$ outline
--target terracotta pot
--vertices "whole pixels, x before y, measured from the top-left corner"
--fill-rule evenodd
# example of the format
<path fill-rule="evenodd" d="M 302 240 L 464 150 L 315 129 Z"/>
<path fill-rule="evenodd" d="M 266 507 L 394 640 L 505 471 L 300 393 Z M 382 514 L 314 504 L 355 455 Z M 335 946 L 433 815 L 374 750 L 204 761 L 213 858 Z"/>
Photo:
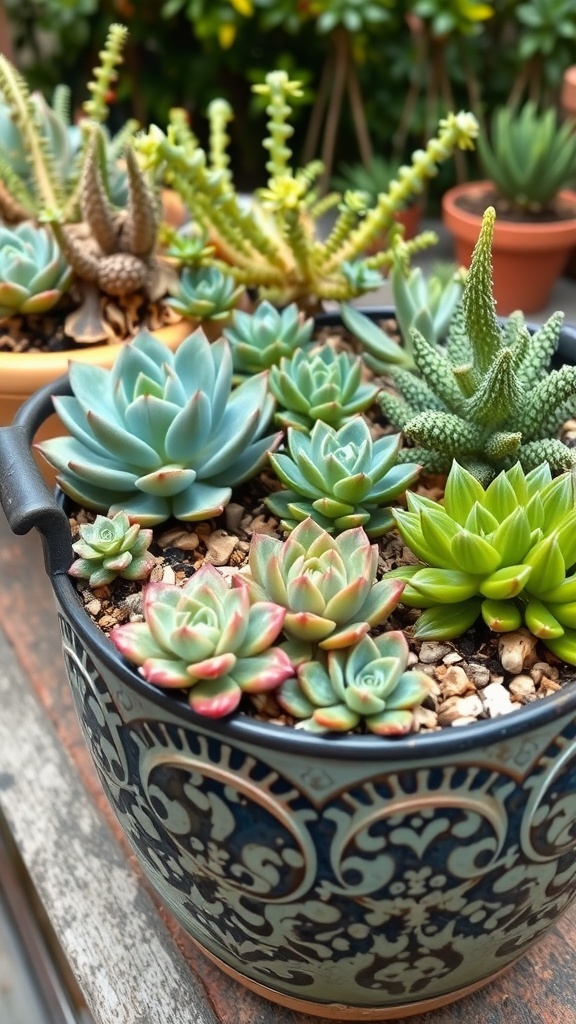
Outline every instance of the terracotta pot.
<path fill-rule="evenodd" d="M 29 453 L 30 437 L 50 406 L 50 394 L 40 391 L 20 413 L 16 425 L 0 431 L 0 494 L 13 531 L 21 534 L 36 526 L 43 535 L 48 571 L 57 600 L 65 664 L 83 731 L 104 789 L 145 874 L 170 910 L 209 957 L 227 972 L 260 995 L 303 1012 L 350 1021 L 398 1019 L 431 1010 L 475 990 L 519 958 L 556 920 L 576 895 L 574 792 L 576 785 L 576 687 L 568 686 L 511 714 L 453 729 L 389 740 L 369 735 L 321 736 L 236 714 L 217 721 L 199 717 L 173 691 L 161 690 L 144 681 L 90 619 L 67 572 L 72 556 L 68 518 L 63 508 L 44 487 Z M 576 355 L 574 331 L 563 329 L 557 358 L 573 362 Z M 70 393 L 66 381 L 59 382 L 59 393 Z"/>
<path fill-rule="evenodd" d="M 566 70 L 563 76 L 561 95 L 560 101 L 562 110 L 564 114 L 570 117 L 576 118 L 576 64 Z"/>
<path fill-rule="evenodd" d="M 538 312 L 547 305 L 554 285 L 567 263 L 572 246 L 576 244 L 576 192 L 565 191 L 560 193 L 560 199 L 574 204 L 574 217 L 567 220 L 544 223 L 519 223 L 497 219 L 494 230 L 492 254 L 494 289 L 498 313 L 504 316 L 519 308 L 528 314 Z M 480 197 L 492 189 L 489 181 L 480 181 L 458 185 L 448 190 L 442 198 L 442 216 L 444 224 L 454 238 L 457 262 L 469 267 L 472 252 L 481 228 L 481 216 L 468 212 L 458 204 L 464 196 Z M 491 205 L 487 196 L 486 206 Z"/>

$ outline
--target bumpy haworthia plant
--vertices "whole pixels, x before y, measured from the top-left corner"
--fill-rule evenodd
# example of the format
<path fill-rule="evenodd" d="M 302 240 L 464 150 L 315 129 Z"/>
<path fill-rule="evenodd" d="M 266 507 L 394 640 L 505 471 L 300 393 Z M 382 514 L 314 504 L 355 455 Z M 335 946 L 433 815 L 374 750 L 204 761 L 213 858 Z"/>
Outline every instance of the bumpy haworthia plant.
<path fill-rule="evenodd" d="M 284 527 L 290 530 L 309 516 L 328 532 L 335 533 L 361 525 L 370 538 L 380 537 L 395 526 L 391 509 L 383 507 L 399 497 L 419 474 L 420 466 L 416 464 L 395 465 L 401 442 L 401 435 L 384 436 L 373 442 L 368 425 L 361 416 L 356 416 L 337 431 L 318 419 L 309 435 L 289 428 L 287 434 L 288 453 L 271 454 L 270 460 L 276 474 L 289 489 L 276 492 L 264 500 L 272 512 L 280 518 Z"/>
<path fill-rule="evenodd" d="M 354 307 L 342 303 L 341 310 L 342 320 L 354 336 L 363 345 L 363 359 L 367 366 L 377 374 L 388 374 L 396 367 L 415 368 L 412 347 L 412 329 L 416 328 L 429 344 L 436 345 L 445 339 L 448 329 L 462 296 L 465 272 L 453 265 L 437 266 L 427 278 L 420 267 L 410 267 L 405 251 L 405 246 L 402 242 L 402 250 L 397 243 L 394 248 L 396 256 L 389 275 L 392 293 L 394 313 L 401 338 L 397 341 L 371 318 Z"/>
<path fill-rule="evenodd" d="M 0 320 L 18 314 L 45 313 L 57 304 L 71 284 L 73 273 L 57 244 L 47 229 L 36 227 L 32 222 L 23 222 L 11 228 L 0 226 Z"/>
<path fill-rule="evenodd" d="M 291 655 L 298 660 L 305 660 L 311 644 L 317 644 L 324 650 L 337 649 L 350 646 L 367 633 L 370 627 L 382 624 L 396 606 L 404 586 L 400 580 L 376 581 L 378 558 L 377 546 L 371 544 L 362 528 L 351 529 L 333 538 L 310 518 L 296 526 L 285 542 L 264 534 L 253 534 L 249 556 L 249 574 L 245 575 L 253 601 L 269 600 L 286 608 L 284 631 L 290 639 L 297 641 Z"/>
<path fill-rule="evenodd" d="M 283 426 L 309 431 L 318 419 L 338 429 L 354 415 L 367 409 L 375 400 L 379 389 L 377 385 L 362 382 L 362 361 L 344 352 L 336 352 L 327 344 L 311 352 L 297 350 L 291 358 L 282 357 L 279 366 L 271 366 L 269 377 L 269 388 L 279 404 L 275 420 Z"/>
<path fill-rule="evenodd" d="M 288 143 L 293 131 L 290 121 L 294 100 L 301 95 L 300 83 L 291 81 L 285 72 L 278 70 L 267 74 L 265 82 L 253 87 L 267 101 L 268 129 L 263 145 L 268 152 L 268 184 L 255 193 L 249 206 L 241 201 L 235 189 L 226 151 L 228 137 L 222 127 L 232 118 L 231 108 L 222 101 L 210 109 L 211 141 L 208 154 L 199 145 L 179 111 L 174 112 L 166 134 L 154 125 L 137 143 L 144 163 L 178 190 L 196 221 L 206 229 L 223 259 L 227 261 L 239 283 L 258 290 L 259 299 L 266 298 L 280 306 L 296 301 L 301 308 L 316 308 L 324 300 L 347 300 L 374 287 L 374 270 L 389 265 L 390 255 L 386 250 L 365 260 L 364 255 L 370 241 L 391 229 L 397 211 L 424 189 L 427 180 L 437 173 L 437 164 L 449 159 L 456 148 L 472 148 L 478 129 L 476 119 L 469 113 L 450 114 L 440 123 L 438 136 L 413 155 L 411 165 L 402 168 L 371 209 L 366 209 L 366 195 L 358 192 L 335 193 L 318 200 L 318 182 L 324 171 L 319 160 L 297 170 L 291 166 L 292 153 Z M 338 212 L 333 228 L 326 239 L 315 228 L 323 214 L 337 206 Z"/>
<path fill-rule="evenodd" d="M 576 453 L 554 435 L 573 410 L 576 397 L 576 367 L 566 366 L 549 372 L 548 368 L 557 344 L 564 315 L 556 313 L 531 336 L 521 313 L 513 314 L 502 326 L 496 316 L 491 273 L 491 249 L 495 212 L 491 207 L 485 213 L 464 289 L 462 314 L 453 318 L 445 352 L 428 342 L 419 331 L 412 329 L 414 359 L 423 379 L 403 369 L 394 371 L 394 381 L 403 398 L 381 391 L 379 399 L 384 415 L 414 443 L 416 449 L 405 449 L 400 457 L 421 462 L 428 470 L 445 472 L 454 458 L 485 482 L 501 469 L 509 467 L 518 459 L 527 470 L 546 460 L 555 472 L 576 465 Z"/>
<path fill-rule="evenodd" d="M 576 476 L 570 471 L 553 479 L 546 463 L 525 474 L 519 463 L 497 476 L 485 490 L 473 475 L 454 462 L 447 481 L 443 507 L 423 496 L 407 492 L 408 511 L 393 510 L 402 539 L 428 567 L 408 566 L 390 572 L 386 578 L 401 579 L 407 583 L 401 599 L 405 605 L 426 609 L 418 619 L 414 631 L 416 638 L 447 639 L 461 635 L 481 615 L 491 629 L 503 633 L 524 625 L 562 659 L 576 665 Z"/>
<path fill-rule="evenodd" d="M 110 517 L 97 515 L 93 523 L 88 523 L 80 525 L 80 539 L 73 544 L 73 550 L 79 556 L 72 564 L 68 572 L 74 577 L 88 580 L 90 587 L 94 588 L 109 583 L 118 576 L 130 580 L 142 580 L 149 576 L 155 560 L 148 550 L 152 541 L 153 533 L 151 529 L 142 529 L 138 523 L 131 524 L 126 513 L 120 512 Z"/>
<path fill-rule="evenodd" d="M 170 298 L 166 299 L 166 303 L 185 318 L 195 320 L 203 319 L 216 321 L 228 319 L 234 307 L 244 291 L 243 286 L 236 286 L 232 275 L 224 273 L 215 267 L 202 267 L 195 269 L 185 267 Z"/>
<path fill-rule="evenodd" d="M 297 676 L 285 680 L 276 695 L 280 705 L 298 720 L 297 727 L 316 733 L 351 731 L 363 724 L 369 732 L 385 736 L 403 735 L 412 730 L 414 719 L 414 708 L 420 705 L 430 693 L 430 678 L 423 672 L 407 669 L 409 649 L 404 633 L 397 631 L 389 631 L 373 638 L 365 635 L 354 647 L 329 651 L 326 657 L 298 665 Z"/>
<path fill-rule="evenodd" d="M 305 319 L 294 302 L 280 310 L 264 299 L 252 314 L 237 309 L 233 315 L 232 323 L 224 329 L 223 333 L 231 345 L 235 372 L 242 374 L 252 374 L 279 364 L 282 357 L 290 358 L 298 349 L 307 349 L 311 341 L 314 324 L 312 317 Z"/>
<path fill-rule="evenodd" d="M 233 487 L 256 474 L 270 450 L 279 445 L 282 434 L 265 435 L 275 404 L 267 391 L 266 374 L 256 375 L 232 391 L 232 359 L 228 344 L 223 338 L 211 345 L 201 330 L 195 332 L 174 352 L 144 330 L 130 344 L 123 347 L 111 370 L 78 362 L 70 363 L 70 381 L 74 395 L 54 398 L 56 410 L 71 436 L 42 441 L 37 447 L 57 471 L 57 480 L 63 491 L 85 507 L 99 511 L 123 511 L 141 525 L 152 526 L 172 516 L 184 520 L 198 520 L 219 514 L 231 497 Z"/>
<path fill-rule="evenodd" d="M 294 672 L 291 661 L 281 648 L 272 646 L 281 630 L 285 611 L 271 602 L 250 603 L 247 585 L 238 578 L 230 588 L 216 568 L 206 563 L 181 587 L 164 583 L 150 584 L 145 589 L 143 602 L 144 622 L 133 622 L 115 627 L 109 636 L 123 655 L 139 667 L 140 674 L 149 682 L 162 687 L 187 689 L 191 708 L 201 714 L 216 719 L 236 710 L 244 693 L 259 693 L 274 689 Z"/>

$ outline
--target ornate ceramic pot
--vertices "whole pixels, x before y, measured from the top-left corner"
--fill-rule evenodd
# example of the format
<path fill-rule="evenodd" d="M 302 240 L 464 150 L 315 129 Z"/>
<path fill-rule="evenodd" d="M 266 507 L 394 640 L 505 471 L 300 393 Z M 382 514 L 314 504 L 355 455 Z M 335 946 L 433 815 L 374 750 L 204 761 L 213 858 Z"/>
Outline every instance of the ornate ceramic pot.
<path fill-rule="evenodd" d="M 23 533 L 36 526 L 43 534 L 47 569 L 55 591 L 66 666 L 82 727 L 105 791 L 146 875 L 182 926 L 222 968 L 261 995 L 305 1012 L 346 1020 L 401 1018 L 432 1009 L 478 988 L 520 957 L 576 896 L 576 688 L 571 685 L 511 715 L 458 728 L 392 740 L 367 736 L 321 737 L 237 715 L 219 722 L 200 718 L 176 698 L 149 685 L 130 668 L 85 613 L 67 571 L 72 557 L 67 516 L 43 484 L 28 447 L 35 429 L 51 409 L 48 390 L 40 391 L 19 414 L 18 424 L 0 431 L 0 476 L 3 505 L 14 532 Z M 573 331 L 562 342 L 574 344 Z"/>

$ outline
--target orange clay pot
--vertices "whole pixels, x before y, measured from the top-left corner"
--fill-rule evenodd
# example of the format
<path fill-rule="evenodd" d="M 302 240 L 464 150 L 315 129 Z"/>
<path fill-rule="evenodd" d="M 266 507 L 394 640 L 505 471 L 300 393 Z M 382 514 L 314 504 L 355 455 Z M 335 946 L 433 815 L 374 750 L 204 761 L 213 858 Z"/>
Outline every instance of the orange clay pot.
<path fill-rule="evenodd" d="M 47 353 L 22 353 L 0 352 L 0 426 L 8 426 L 22 403 L 39 388 L 67 373 L 69 361 L 74 360 L 107 368 L 111 367 L 121 348 L 121 344 L 98 344 L 86 348 Z M 174 350 L 196 326 L 186 319 L 175 324 L 150 332 Z M 42 426 L 35 438 L 37 442 L 65 433 L 64 428 L 55 413 Z M 54 479 L 53 472 L 43 460 L 38 460 L 45 478 L 51 484 Z"/>
<path fill-rule="evenodd" d="M 572 248 L 576 243 L 576 192 L 562 191 L 557 198 L 574 207 L 574 216 L 569 219 L 535 223 L 521 223 L 497 219 L 494 229 L 492 252 L 494 291 L 498 314 L 505 317 L 518 308 L 527 313 L 539 312 L 547 305 L 555 282 L 564 270 Z M 464 196 L 479 197 L 486 193 L 486 206 L 490 205 L 491 184 L 488 180 L 461 184 L 449 189 L 442 198 L 442 218 L 445 226 L 454 238 L 457 261 L 462 265 L 469 266 L 472 252 L 480 231 L 481 217 L 462 208 L 459 203 Z"/>

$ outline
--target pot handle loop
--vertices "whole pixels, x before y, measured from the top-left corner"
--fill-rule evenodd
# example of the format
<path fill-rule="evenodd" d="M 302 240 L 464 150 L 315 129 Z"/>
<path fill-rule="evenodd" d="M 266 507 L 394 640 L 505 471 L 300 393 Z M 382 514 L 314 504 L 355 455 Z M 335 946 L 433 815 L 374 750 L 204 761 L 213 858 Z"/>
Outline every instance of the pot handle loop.
<path fill-rule="evenodd" d="M 27 533 L 33 528 L 39 529 L 42 539 L 46 570 L 51 575 L 67 572 L 73 559 L 69 521 L 64 509 L 59 505 L 42 477 L 31 452 L 33 438 L 41 422 L 53 413 L 52 395 L 68 391 L 68 378 L 64 377 L 35 393 L 21 408 L 10 426 L 0 428 L 0 500 L 10 527 L 14 533 L 19 535 Z"/>

